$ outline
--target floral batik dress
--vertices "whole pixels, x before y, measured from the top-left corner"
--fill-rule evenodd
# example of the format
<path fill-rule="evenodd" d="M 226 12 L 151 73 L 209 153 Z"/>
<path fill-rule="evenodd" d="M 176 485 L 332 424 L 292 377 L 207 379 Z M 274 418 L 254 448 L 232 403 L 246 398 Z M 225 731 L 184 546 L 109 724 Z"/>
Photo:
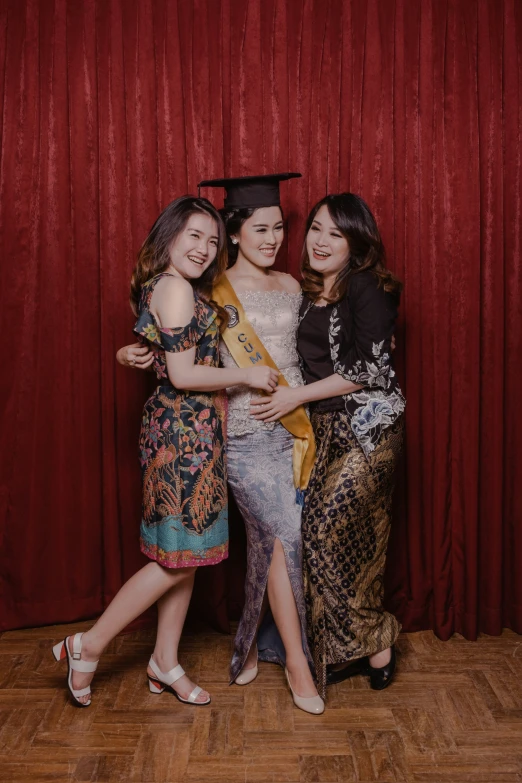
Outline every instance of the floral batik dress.
<path fill-rule="evenodd" d="M 169 382 L 166 365 L 165 352 L 179 352 L 196 347 L 195 364 L 218 367 L 219 332 L 215 311 L 194 291 L 195 311 L 190 323 L 182 327 L 160 328 L 150 310 L 150 302 L 156 284 L 166 274 L 161 274 L 146 282 L 142 288 L 138 320 L 134 329 L 142 342 L 148 342 L 154 353 L 153 366 L 160 384 L 144 405 L 140 439 L 140 455 L 143 483 L 143 500 L 140 542 L 143 553 L 163 566 L 173 568 L 215 564 L 228 557 L 228 520 L 226 474 L 224 458 L 224 408 L 221 393 L 194 392 L 177 389 Z"/>

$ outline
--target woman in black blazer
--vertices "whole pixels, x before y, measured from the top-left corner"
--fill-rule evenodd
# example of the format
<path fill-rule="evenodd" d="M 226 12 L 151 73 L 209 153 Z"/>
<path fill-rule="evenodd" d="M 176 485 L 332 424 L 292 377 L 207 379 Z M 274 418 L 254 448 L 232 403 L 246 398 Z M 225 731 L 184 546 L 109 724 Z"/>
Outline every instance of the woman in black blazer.
<path fill-rule="evenodd" d="M 391 344 L 402 285 L 385 266 L 385 252 L 374 217 L 365 202 L 355 194 L 345 193 L 327 196 L 314 207 L 308 217 L 302 263 L 304 298 L 298 334 L 298 349 L 307 386 L 291 389 L 278 386 L 268 403 L 262 400 L 253 409 L 258 417 L 266 421 L 275 420 L 300 404 L 309 404 L 317 446 L 317 458 L 305 501 L 302 524 L 308 631 L 317 676 L 319 693 L 324 697 L 326 685 L 360 672 L 369 675 L 373 689 L 382 689 L 390 683 L 395 667 L 394 645 L 401 628 L 395 617 L 382 608 L 383 578 L 390 525 L 394 470 L 402 445 L 404 400 L 391 361 Z"/>

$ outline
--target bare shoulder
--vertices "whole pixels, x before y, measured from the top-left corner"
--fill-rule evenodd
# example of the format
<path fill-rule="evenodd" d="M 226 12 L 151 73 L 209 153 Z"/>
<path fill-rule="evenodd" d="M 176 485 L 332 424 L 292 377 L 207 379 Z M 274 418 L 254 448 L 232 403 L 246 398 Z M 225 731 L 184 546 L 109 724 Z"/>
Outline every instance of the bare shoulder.
<path fill-rule="evenodd" d="M 162 294 L 167 291 L 171 295 L 188 295 L 193 297 L 193 288 L 189 281 L 183 277 L 171 274 L 166 274 L 156 283 L 155 292 Z"/>
<path fill-rule="evenodd" d="M 278 276 L 278 280 L 282 288 L 289 293 L 294 293 L 296 294 L 301 292 L 301 288 L 300 284 L 291 274 L 280 272 L 274 272 L 274 274 Z"/>
<path fill-rule="evenodd" d="M 184 326 L 189 322 L 194 312 L 194 294 L 192 286 L 185 278 L 172 275 L 166 275 L 156 284 L 151 301 L 151 309 L 161 325 L 167 327 Z"/>

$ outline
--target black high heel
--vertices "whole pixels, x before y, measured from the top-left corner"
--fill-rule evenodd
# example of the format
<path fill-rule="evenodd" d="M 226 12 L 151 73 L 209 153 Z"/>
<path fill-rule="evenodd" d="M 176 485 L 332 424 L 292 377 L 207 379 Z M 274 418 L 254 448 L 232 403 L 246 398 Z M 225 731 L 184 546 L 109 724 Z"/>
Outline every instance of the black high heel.
<path fill-rule="evenodd" d="M 349 678 L 362 674 L 367 674 L 367 671 L 369 664 L 367 655 L 348 664 L 340 670 L 331 670 L 327 672 L 326 681 L 326 685 L 331 685 L 340 683 Z"/>
<path fill-rule="evenodd" d="M 395 646 L 392 646 L 391 651 L 391 657 L 389 662 L 382 667 L 372 667 L 368 660 L 367 674 L 369 675 L 371 688 L 375 690 L 382 690 L 390 685 L 394 675 L 396 667 L 396 661 Z"/>

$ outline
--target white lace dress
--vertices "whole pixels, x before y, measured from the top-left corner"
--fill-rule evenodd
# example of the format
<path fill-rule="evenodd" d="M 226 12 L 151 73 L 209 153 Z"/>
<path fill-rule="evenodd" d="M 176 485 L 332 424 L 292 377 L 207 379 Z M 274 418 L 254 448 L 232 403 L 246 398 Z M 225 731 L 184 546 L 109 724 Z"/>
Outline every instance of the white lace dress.
<path fill-rule="evenodd" d="M 236 636 L 230 675 L 233 681 L 242 669 L 254 638 L 268 577 L 268 573 L 276 537 L 281 542 L 301 624 L 303 646 L 308 658 L 302 576 L 301 507 L 296 501 L 292 464 L 293 436 L 278 422 L 265 424 L 250 416 L 251 389 L 236 386 L 228 389 L 227 452 L 228 481 L 245 523 L 247 538 L 247 571 L 245 587 L 245 605 Z M 294 387 L 303 384 L 296 344 L 296 338 L 302 295 L 283 292 L 249 292 L 237 293 L 249 321 L 289 384 Z M 285 665 L 284 648 L 269 614 L 261 627 L 257 640 L 260 659 Z M 237 366 L 223 342 L 220 346 L 221 363 L 226 367 Z"/>
<path fill-rule="evenodd" d="M 236 293 L 252 326 L 290 386 L 295 387 L 304 384 L 300 368 L 296 341 L 302 295 L 278 291 L 268 292 L 249 291 Z M 227 431 L 229 435 L 238 436 L 253 433 L 260 430 L 273 430 L 280 425 L 275 422 L 266 424 L 251 417 L 250 412 L 251 390 L 245 386 L 235 386 L 227 389 L 228 406 Z M 220 344 L 220 362 L 226 367 L 237 367 L 223 340 Z"/>

